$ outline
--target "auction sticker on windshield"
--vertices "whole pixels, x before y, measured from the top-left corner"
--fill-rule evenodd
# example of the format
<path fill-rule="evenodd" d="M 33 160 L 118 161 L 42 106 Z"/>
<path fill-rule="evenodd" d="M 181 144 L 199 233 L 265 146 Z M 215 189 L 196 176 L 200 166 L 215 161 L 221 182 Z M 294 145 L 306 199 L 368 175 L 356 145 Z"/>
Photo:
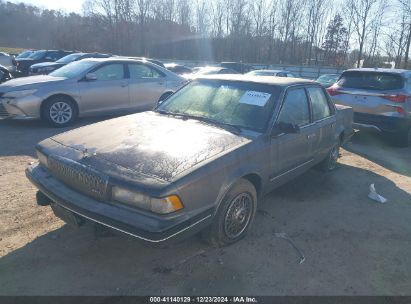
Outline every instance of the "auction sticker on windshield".
<path fill-rule="evenodd" d="M 239 103 L 248 104 L 257 106 L 264 107 L 267 102 L 270 98 L 272 94 L 262 92 L 252 91 L 246 91 L 239 101 Z"/>

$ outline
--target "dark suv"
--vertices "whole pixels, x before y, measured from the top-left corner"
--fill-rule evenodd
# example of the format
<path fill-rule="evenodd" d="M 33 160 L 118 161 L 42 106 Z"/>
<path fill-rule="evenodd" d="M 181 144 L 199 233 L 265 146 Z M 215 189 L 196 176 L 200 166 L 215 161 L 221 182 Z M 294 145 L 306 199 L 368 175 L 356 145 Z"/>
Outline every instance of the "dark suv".
<path fill-rule="evenodd" d="M 352 69 L 344 71 L 338 81 L 326 90 L 332 97 L 335 103 L 349 106 L 353 108 L 354 112 L 354 123 L 360 128 L 372 128 L 389 135 L 389 136 L 397 141 L 401 146 L 409 146 L 411 143 L 411 71 L 396 69 Z"/>
<path fill-rule="evenodd" d="M 53 71 L 71 62 L 80 60 L 88 58 L 108 58 L 112 56 L 108 54 L 94 53 L 73 53 L 61 58 L 55 62 L 44 62 L 36 64 L 31 65 L 29 69 L 29 75 L 49 74 Z"/>
<path fill-rule="evenodd" d="M 23 75 L 27 75 L 29 70 L 29 68 L 31 65 L 43 62 L 54 62 L 63 57 L 73 53 L 73 51 L 53 50 L 40 50 L 33 52 L 28 58 L 16 59 L 17 64 L 17 68 L 22 74 Z"/>

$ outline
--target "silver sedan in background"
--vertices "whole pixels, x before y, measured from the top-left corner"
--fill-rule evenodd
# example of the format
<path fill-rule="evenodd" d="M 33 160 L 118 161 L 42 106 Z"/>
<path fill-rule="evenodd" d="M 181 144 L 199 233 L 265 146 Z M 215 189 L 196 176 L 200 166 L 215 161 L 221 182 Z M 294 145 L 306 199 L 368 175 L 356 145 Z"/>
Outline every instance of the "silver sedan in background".
<path fill-rule="evenodd" d="M 47 75 L 32 76 L 10 80 L 0 85 L 0 118 L 31 119 L 41 119 L 55 127 L 64 127 L 74 122 L 77 117 L 104 114 L 118 114 L 134 112 L 152 109 L 156 104 L 169 96 L 187 81 L 183 78 L 159 66 L 146 61 L 129 59 L 109 58 L 100 59 L 86 59 L 71 63 Z"/>

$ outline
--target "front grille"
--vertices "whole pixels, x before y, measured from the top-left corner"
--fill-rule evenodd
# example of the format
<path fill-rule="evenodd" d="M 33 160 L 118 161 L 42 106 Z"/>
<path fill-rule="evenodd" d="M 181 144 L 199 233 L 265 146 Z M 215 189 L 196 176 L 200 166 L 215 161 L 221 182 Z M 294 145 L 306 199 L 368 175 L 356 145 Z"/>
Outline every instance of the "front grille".
<path fill-rule="evenodd" d="M 0 117 L 8 117 L 9 115 L 9 114 L 2 103 L 0 101 Z M 1 97 L 1 93 L 0 95 Z"/>
<path fill-rule="evenodd" d="M 69 187 L 86 195 L 102 201 L 107 199 L 108 180 L 107 177 L 93 169 L 84 165 L 69 159 L 58 156 L 48 156 L 48 166 L 51 173 L 54 177 Z"/>

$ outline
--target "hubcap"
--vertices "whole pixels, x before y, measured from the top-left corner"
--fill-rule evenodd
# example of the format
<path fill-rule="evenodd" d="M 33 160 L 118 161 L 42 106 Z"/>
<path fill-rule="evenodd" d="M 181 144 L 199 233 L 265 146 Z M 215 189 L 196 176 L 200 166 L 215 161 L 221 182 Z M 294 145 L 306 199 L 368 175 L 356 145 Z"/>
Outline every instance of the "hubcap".
<path fill-rule="evenodd" d="M 71 106 L 65 102 L 55 102 L 50 108 L 50 117 L 52 121 L 59 124 L 63 124 L 68 122 L 72 118 L 73 112 Z"/>
<path fill-rule="evenodd" d="M 224 227 L 225 233 L 229 238 L 233 239 L 241 235 L 246 228 L 250 220 L 252 212 L 252 197 L 247 193 L 241 193 L 232 200 L 227 211 L 224 222 Z"/>

